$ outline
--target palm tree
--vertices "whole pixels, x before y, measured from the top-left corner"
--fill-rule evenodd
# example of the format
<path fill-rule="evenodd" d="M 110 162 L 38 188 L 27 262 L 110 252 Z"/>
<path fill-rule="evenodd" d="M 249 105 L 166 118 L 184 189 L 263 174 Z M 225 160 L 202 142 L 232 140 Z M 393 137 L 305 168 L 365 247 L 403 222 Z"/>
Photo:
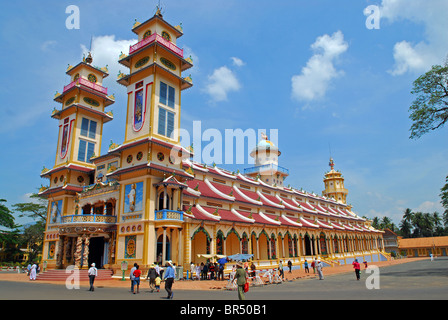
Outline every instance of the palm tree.
<path fill-rule="evenodd" d="M 411 222 L 406 219 L 403 219 L 400 223 L 400 229 L 401 233 L 404 238 L 408 238 L 411 237 L 412 226 Z"/>
<path fill-rule="evenodd" d="M 414 214 L 411 209 L 407 208 L 404 212 L 403 219 L 408 222 L 411 222 L 413 220 Z"/>

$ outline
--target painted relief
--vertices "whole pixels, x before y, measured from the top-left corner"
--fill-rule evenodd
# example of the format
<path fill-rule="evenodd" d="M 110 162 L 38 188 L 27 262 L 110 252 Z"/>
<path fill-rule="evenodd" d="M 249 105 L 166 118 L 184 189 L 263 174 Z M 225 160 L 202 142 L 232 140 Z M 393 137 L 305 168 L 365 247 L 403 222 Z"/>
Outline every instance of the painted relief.
<path fill-rule="evenodd" d="M 125 194 L 124 213 L 134 212 L 143 210 L 142 209 L 143 193 L 143 182 L 140 182 L 131 184 L 125 186 Z"/>
<path fill-rule="evenodd" d="M 127 259 L 135 259 L 136 257 L 136 236 L 134 235 L 132 236 L 126 236 L 125 239 L 125 254 L 124 258 Z"/>
<path fill-rule="evenodd" d="M 59 201 L 55 201 L 51 202 L 51 209 L 50 222 L 55 223 L 58 221 L 58 217 L 62 216 L 61 215 L 62 209 L 62 200 L 57 200 Z"/>
<path fill-rule="evenodd" d="M 69 120 L 67 117 L 64 121 L 63 131 L 62 136 L 62 140 L 60 154 L 61 158 L 64 159 L 66 155 L 68 150 L 69 140 Z"/>
<path fill-rule="evenodd" d="M 143 124 L 143 105 L 144 101 L 143 94 L 143 90 L 140 90 L 135 93 L 134 114 L 134 122 L 133 126 L 135 131 L 139 131 L 142 128 Z"/>

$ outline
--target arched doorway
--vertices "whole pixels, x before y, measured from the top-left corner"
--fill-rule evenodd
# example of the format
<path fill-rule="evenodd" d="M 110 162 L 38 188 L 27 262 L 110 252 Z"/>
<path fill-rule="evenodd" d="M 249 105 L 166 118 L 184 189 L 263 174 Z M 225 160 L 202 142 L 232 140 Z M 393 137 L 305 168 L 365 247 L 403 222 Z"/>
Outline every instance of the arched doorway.
<path fill-rule="evenodd" d="M 311 256 L 312 254 L 312 248 L 311 250 L 312 243 L 309 235 L 307 234 L 306 233 L 304 238 L 305 248 L 305 255 L 307 256 Z"/>
<path fill-rule="evenodd" d="M 170 240 L 168 236 L 166 236 L 166 244 L 165 259 L 162 259 L 163 255 L 163 234 L 162 234 L 158 237 L 157 242 L 157 262 L 160 263 L 164 260 L 170 260 L 171 252 Z"/>
<path fill-rule="evenodd" d="M 198 255 L 203 254 L 210 254 L 210 238 L 205 229 L 201 227 L 193 234 L 191 241 L 191 258 L 194 263 L 198 263 L 205 262 L 208 260 L 203 257 L 198 257 Z"/>

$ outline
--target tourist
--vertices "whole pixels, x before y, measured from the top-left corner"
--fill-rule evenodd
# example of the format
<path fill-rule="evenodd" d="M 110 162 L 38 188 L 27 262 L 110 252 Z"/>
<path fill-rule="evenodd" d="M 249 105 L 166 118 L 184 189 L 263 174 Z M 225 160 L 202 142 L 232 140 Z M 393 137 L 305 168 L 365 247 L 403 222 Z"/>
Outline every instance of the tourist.
<path fill-rule="evenodd" d="M 131 288 L 131 292 L 134 292 L 134 277 L 133 273 L 136 269 L 137 263 L 134 263 L 133 268 L 131 268 L 130 273 Z"/>
<path fill-rule="evenodd" d="M 256 277 L 256 267 L 254 263 L 253 262 L 252 260 L 251 267 L 251 275 L 252 277 Z"/>
<path fill-rule="evenodd" d="M 29 274 L 30 280 L 36 280 L 36 275 L 37 265 L 34 263 L 33 263 L 30 269 L 30 273 Z"/>
<path fill-rule="evenodd" d="M 318 262 L 317 260 L 316 268 L 319 275 L 319 280 L 323 280 L 324 279 L 323 272 L 323 263 L 319 260 Z"/>
<path fill-rule="evenodd" d="M 304 263 L 305 273 L 309 273 L 309 268 L 307 260 L 306 259 Z"/>
<path fill-rule="evenodd" d="M 280 260 L 279 265 L 279 269 L 278 267 L 280 277 L 281 277 L 284 282 L 284 274 L 282 260 Z"/>
<path fill-rule="evenodd" d="M 217 280 L 224 280 L 224 270 L 225 264 L 221 263 L 220 263 L 218 267 L 218 275 Z"/>
<path fill-rule="evenodd" d="M 201 268 L 198 262 L 195 269 L 196 275 L 196 279 L 199 280 L 200 280 L 201 270 Z"/>
<path fill-rule="evenodd" d="M 202 274 L 202 280 L 207 280 L 208 278 L 208 267 L 206 262 L 204 265 L 203 263 Z"/>
<path fill-rule="evenodd" d="M 366 270 L 368 267 L 368 265 L 367 261 L 363 261 L 363 263 L 365 267 Z"/>
<path fill-rule="evenodd" d="M 291 260 L 288 260 L 289 273 L 292 273 L 292 264 Z"/>
<path fill-rule="evenodd" d="M 210 280 L 214 280 L 215 267 L 213 262 L 210 262 L 209 266 L 210 276 Z"/>
<path fill-rule="evenodd" d="M 239 262 L 237 262 L 236 276 L 237 280 L 238 292 L 238 296 L 239 300 L 245 300 L 244 285 L 246 284 L 247 280 L 247 274 L 245 270 L 243 268 L 241 263 Z"/>
<path fill-rule="evenodd" d="M 191 280 L 195 280 L 194 279 L 195 268 L 196 268 L 194 263 L 192 261 L 190 264 L 190 272 Z"/>
<path fill-rule="evenodd" d="M 355 270 L 355 272 L 357 280 L 360 280 L 360 264 L 359 264 L 357 259 L 355 259 L 355 260 L 352 264 Z"/>
<path fill-rule="evenodd" d="M 141 270 L 139 269 L 139 265 L 138 265 L 134 268 L 136 268 L 133 273 L 134 279 L 134 289 L 136 285 L 137 287 L 137 293 L 139 293 L 140 278 L 141 274 Z M 135 294 L 136 292 L 134 291 L 131 293 Z"/>
<path fill-rule="evenodd" d="M 149 286 L 151 290 L 151 292 L 153 292 L 155 288 L 155 281 L 157 274 L 154 264 L 151 264 L 149 270 L 148 269 L 147 279 L 149 279 Z"/>
<path fill-rule="evenodd" d="M 313 274 L 317 273 L 316 272 L 316 261 L 315 260 L 317 259 L 313 260 L 312 261 L 311 266 L 313 269 Z"/>
<path fill-rule="evenodd" d="M 166 264 L 166 268 L 167 268 L 164 276 L 165 284 L 165 290 L 166 290 L 168 294 L 167 299 L 173 299 L 172 285 L 173 285 L 175 274 L 173 266 L 169 260 Z"/>
<path fill-rule="evenodd" d="M 157 275 L 155 279 L 155 288 L 157 291 L 158 293 L 160 290 L 160 285 L 162 280 L 161 279 L 160 275 L 157 274 Z"/>
<path fill-rule="evenodd" d="M 96 276 L 98 275 L 97 268 L 95 267 L 95 263 L 92 263 L 90 268 L 89 268 L 88 272 L 90 287 L 89 291 L 94 291 L 94 281 Z"/>

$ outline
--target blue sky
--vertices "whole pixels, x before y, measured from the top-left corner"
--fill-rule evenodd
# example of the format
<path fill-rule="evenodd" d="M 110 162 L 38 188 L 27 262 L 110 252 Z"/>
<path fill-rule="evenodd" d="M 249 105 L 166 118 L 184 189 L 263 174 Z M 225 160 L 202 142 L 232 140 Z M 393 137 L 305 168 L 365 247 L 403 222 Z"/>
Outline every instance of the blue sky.
<path fill-rule="evenodd" d="M 166 20 L 173 25 L 182 23 L 184 34 L 177 42 L 194 60 L 194 67 L 184 73 L 192 75 L 194 86 L 182 94 L 182 127 L 191 130 L 193 121 L 202 120 L 202 129 L 278 129 L 278 145 L 282 153 L 278 161 L 291 172 L 285 184 L 319 193 L 323 190 L 323 175 L 329 168 L 330 148 L 336 169 L 343 171 L 348 198 L 356 213 L 369 218 L 387 216 L 398 224 L 405 208 L 427 212 L 441 211 L 439 194 L 448 173 L 447 129 L 443 128 L 415 140 L 409 140 L 410 120 L 408 110 L 413 98 L 410 93 L 413 81 L 434 64 L 443 64 L 448 53 L 448 22 L 446 18 L 448 3 L 443 0 L 380 0 L 374 1 L 332 0 L 299 1 L 231 0 L 221 1 L 199 0 L 184 1 L 166 0 L 161 2 Z M 56 149 L 58 125 L 50 116 L 54 107 L 60 108 L 52 96 L 70 82 L 65 72 L 68 64 L 74 65 L 78 63 L 93 37 L 94 65 L 109 66 L 110 75 L 103 83 L 116 98 L 116 103 L 109 108 L 114 111 L 114 120 L 104 125 L 102 154 L 106 152 L 110 139 L 119 144 L 124 140 L 126 88 L 116 83 L 117 70 L 129 71 L 116 63 L 121 50 L 125 53 L 136 38 L 131 29 L 135 19 L 142 22 L 153 16 L 158 1 L 24 1 L 3 3 L 0 15 L 0 37 L 2 48 L 0 94 L 2 98 L 0 136 L 2 154 L 0 158 L 0 197 L 8 200 L 8 205 L 23 201 L 42 184 L 47 186 L 48 180 L 40 178 L 41 168 L 53 166 Z M 80 29 L 66 29 L 66 7 L 75 3 L 80 9 Z M 380 29 L 367 29 L 364 9 L 375 4 L 380 10 Z M 222 165 L 232 171 L 252 165 Z"/>

